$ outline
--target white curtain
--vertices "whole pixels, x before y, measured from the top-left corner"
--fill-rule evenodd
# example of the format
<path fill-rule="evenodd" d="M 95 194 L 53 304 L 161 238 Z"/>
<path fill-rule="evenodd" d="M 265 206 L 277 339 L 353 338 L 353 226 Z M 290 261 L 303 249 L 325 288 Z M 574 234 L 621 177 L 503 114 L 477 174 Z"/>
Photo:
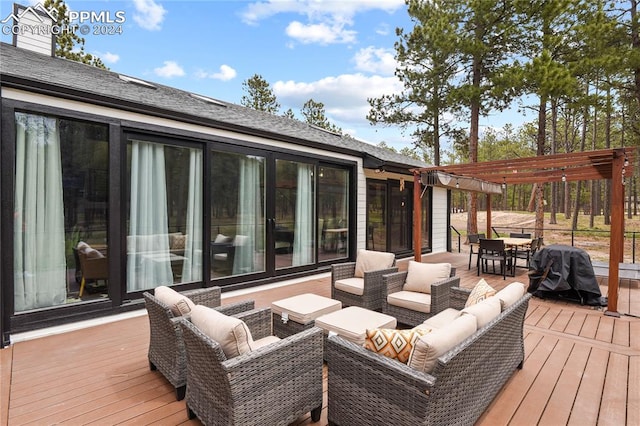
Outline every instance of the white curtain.
<path fill-rule="evenodd" d="M 57 119 L 20 113 L 16 113 L 16 154 L 14 232 L 15 312 L 61 304 L 66 301 L 66 271 L 62 171 L 59 133 Z"/>
<path fill-rule="evenodd" d="M 262 201 L 260 185 L 260 161 L 253 157 L 248 156 L 240 160 L 240 172 L 238 198 L 238 207 L 234 262 L 232 271 L 234 275 L 252 272 L 256 270 L 254 259 L 256 251 L 256 243 L 263 240 L 263 231 L 259 219 L 263 216 L 262 209 Z"/>
<path fill-rule="evenodd" d="M 131 185 L 129 227 L 129 234 L 127 238 L 127 290 L 132 291 L 148 289 L 161 285 L 172 285 L 173 279 L 169 256 L 169 241 L 164 146 L 160 144 L 133 140 L 131 154 Z"/>
<path fill-rule="evenodd" d="M 202 172 L 203 156 L 202 151 L 198 149 L 190 149 L 190 158 L 189 179 L 188 196 L 185 250 L 182 274 L 182 282 L 200 281 L 202 277 Z"/>
<path fill-rule="evenodd" d="M 313 174 L 314 166 L 310 164 L 298 164 L 295 226 L 292 265 L 297 266 L 313 263 L 314 259 L 313 242 L 315 213 L 314 208 Z"/>

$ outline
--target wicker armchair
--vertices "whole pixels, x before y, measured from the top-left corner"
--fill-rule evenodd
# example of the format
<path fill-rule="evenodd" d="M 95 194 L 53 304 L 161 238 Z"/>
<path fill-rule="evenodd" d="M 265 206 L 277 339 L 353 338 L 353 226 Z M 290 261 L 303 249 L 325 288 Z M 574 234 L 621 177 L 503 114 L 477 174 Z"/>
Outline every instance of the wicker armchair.
<path fill-rule="evenodd" d="M 322 408 L 323 335 L 321 329 L 314 327 L 246 353 L 227 359 L 220 345 L 202 332 L 187 318 L 181 318 L 180 323 L 186 348 L 188 367 L 186 401 L 187 413 L 190 419 L 197 417 L 206 425 L 288 425 L 309 411 L 313 422 L 319 421 Z M 271 309 L 262 309 L 238 315 L 247 324 L 253 338 L 261 338 L 271 331 Z"/>
<path fill-rule="evenodd" d="M 176 390 L 176 397 L 179 401 L 184 398 L 186 383 L 186 355 L 182 338 L 182 332 L 177 322 L 178 318 L 166 304 L 159 300 L 152 293 L 147 292 L 143 293 L 150 325 L 150 338 L 148 354 L 149 365 L 151 370 L 159 370 Z M 229 316 L 253 309 L 254 301 L 247 301 L 221 306 L 221 287 L 211 287 L 211 288 L 192 290 L 180 293 L 189 298 L 193 303 L 215 308 Z"/>
<path fill-rule="evenodd" d="M 329 336 L 325 355 L 328 366 L 328 425 L 376 425 L 380 424 L 399 425 L 473 425 L 513 374 L 523 366 L 524 358 L 523 323 L 531 294 L 525 294 L 521 299 L 506 309 L 496 318 L 438 358 L 437 363 L 430 373 L 422 372 L 398 361 L 370 351 L 339 336 Z"/>
<path fill-rule="evenodd" d="M 387 274 L 393 273 L 398 271 L 393 254 L 359 249 L 357 261 L 331 265 L 331 298 L 342 302 L 343 307 L 356 306 L 375 311 L 381 311 L 386 297 L 386 290 L 383 283 L 382 277 Z M 391 260 L 386 265 L 382 262 L 368 261 L 362 259 L 368 258 L 373 259 L 384 257 Z M 372 269 L 371 264 L 384 265 L 381 269 Z"/>
<path fill-rule="evenodd" d="M 396 318 L 398 322 L 412 327 L 422 323 L 430 317 L 444 310 L 450 306 L 449 296 L 451 287 L 458 287 L 460 284 L 460 278 L 455 276 L 456 272 L 456 268 L 452 267 L 449 278 L 444 279 L 431 284 L 429 303 L 429 309 L 416 310 L 409 307 L 398 306 L 390 302 L 385 298 L 382 312 Z M 384 275 L 383 282 L 387 296 L 396 293 L 400 293 L 403 289 L 409 272 L 407 271 Z M 425 310 L 429 310 L 429 312 L 422 312 Z M 420 308 L 428 308 L 425 306 Z"/>

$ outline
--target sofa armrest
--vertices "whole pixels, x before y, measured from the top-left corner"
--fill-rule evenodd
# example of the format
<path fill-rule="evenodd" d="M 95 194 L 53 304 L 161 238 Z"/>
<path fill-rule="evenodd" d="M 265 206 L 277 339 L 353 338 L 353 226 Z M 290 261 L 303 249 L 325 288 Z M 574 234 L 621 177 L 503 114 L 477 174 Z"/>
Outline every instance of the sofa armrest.
<path fill-rule="evenodd" d="M 394 267 L 364 272 L 364 291 L 363 295 L 378 294 L 383 294 L 385 295 L 384 299 L 386 299 L 387 290 L 384 286 L 383 280 L 383 276 L 386 275 L 398 272 L 398 268 L 394 266 Z"/>
<path fill-rule="evenodd" d="M 239 314 L 248 311 L 255 309 L 255 302 L 252 300 L 247 300 L 245 301 L 236 302 L 216 307 L 216 310 L 220 312 L 230 316 Z"/>
<path fill-rule="evenodd" d="M 402 271 L 384 275 L 383 278 L 384 287 L 386 290 L 386 295 L 392 294 L 397 292 L 402 291 L 408 272 L 406 271 Z"/>
<path fill-rule="evenodd" d="M 459 310 L 464 309 L 466 302 L 468 298 L 471 293 L 470 289 L 463 288 L 456 286 L 450 288 L 450 298 L 449 307 Z"/>
<path fill-rule="evenodd" d="M 447 278 L 432 284 L 431 287 L 431 313 L 434 315 L 450 307 L 451 288 L 460 286 L 460 277 L 453 277 Z"/>
<path fill-rule="evenodd" d="M 271 310 L 270 308 L 262 308 L 240 313 L 233 316 L 244 321 L 251 332 L 252 339 L 257 340 L 272 335 Z"/>
<path fill-rule="evenodd" d="M 217 286 L 212 287 L 200 289 L 188 290 L 180 293 L 189 298 L 193 303 L 197 305 L 201 305 L 213 308 L 220 306 L 221 302 L 221 288 Z"/>

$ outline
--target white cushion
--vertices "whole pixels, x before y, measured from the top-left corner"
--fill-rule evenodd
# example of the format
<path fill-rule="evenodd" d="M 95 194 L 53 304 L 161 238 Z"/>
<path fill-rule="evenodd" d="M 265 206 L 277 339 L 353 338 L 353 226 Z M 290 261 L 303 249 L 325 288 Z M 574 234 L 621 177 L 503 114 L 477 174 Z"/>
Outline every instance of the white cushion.
<path fill-rule="evenodd" d="M 426 327 L 432 329 L 436 329 L 444 327 L 451 323 L 461 315 L 461 311 L 457 310 L 453 308 L 448 308 L 431 317 L 424 321 L 420 326 L 424 325 Z"/>
<path fill-rule="evenodd" d="M 504 288 L 496 293 L 496 297 L 500 298 L 501 305 L 501 309 L 503 310 L 509 307 L 523 297 L 526 291 L 524 284 L 519 282 L 513 282 L 508 285 Z"/>
<path fill-rule="evenodd" d="M 374 251 L 362 249 L 359 249 L 357 255 L 355 269 L 355 276 L 358 277 L 363 278 L 365 272 L 389 268 L 393 266 L 395 259 L 395 254 L 393 253 Z"/>
<path fill-rule="evenodd" d="M 414 345 L 411 355 L 408 362 L 409 366 L 425 373 L 430 373 L 434 368 L 437 363 L 438 358 L 475 333 L 477 326 L 475 317 L 471 315 L 462 315 L 454 320 L 451 324 L 426 334 L 418 339 Z"/>
<path fill-rule="evenodd" d="M 355 277 L 353 278 L 349 278 L 338 280 L 334 283 L 334 287 L 339 290 L 352 294 L 362 296 L 364 292 L 364 278 Z"/>
<path fill-rule="evenodd" d="M 382 328 L 395 328 L 397 324 L 396 319 L 392 316 L 358 307 L 353 306 L 318 317 L 315 321 L 315 325 L 323 329 L 325 333 L 334 332 L 348 340 L 360 345 L 364 344 L 367 329 Z"/>
<path fill-rule="evenodd" d="M 461 315 L 467 314 L 475 316 L 477 323 L 477 327 L 478 329 L 483 327 L 500 314 L 501 310 L 501 302 L 496 296 L 492 296 L 474 305 L 465 308 L 461 311 Z"/>
<path fill-rule="evenodd" d="M 451 272 L 451 263 L 423 263 L 410 260 L 408 264 L 408 271 L 403 290 L 412 291 L 430 294 L 431 290 L 431 285 L 436 282 L 440 281 L 449 277 Z"/>
<path fill-rule="evenodd" d="M 394 293 L 387 296 L 387 302 L 391 305 L 424 313 L 430 313 L 431 295 L 423 293 L 411 291 L 402 291 Z"/>
<path fill-rule="evenodd" d="M 254 341 L 252 340 L 249 342 L 251 350 L 253 351 L 257 349 L 268 345 L 276 342 L 280 340 L 281 339 L 276 336 L 268 336 Z"/>
<path fill-rule="evenodd" d="M 195 305 L 189 298 L 166 286 L 157 286 L 154 291 L 154 296 L 170 308 L 172 312 L 175 316 L 181 316 L 192 311 Z"/>
<path fill-rule="evenodd" d="M 314 320 L 318 317 L 342 308 L 342 302 L 311 293 L 303 294 L 272 302 L 271 307 L 272 313 L 282 316 L 283 313 L 287 314 L 289 319 L 300 324 L 306 324 Z"/>
<path fill-rule="evenodd" d="M 221 348 L 228 359 L 251 351 L 251 345 L 253 342 L 250 331 L 244 322 L 240 319 L 223 314 L 213 309 L 201 305 L 197 305 L 192 309 L 191 316 L 192 323 L 206 335 L 220 344 Z"/>

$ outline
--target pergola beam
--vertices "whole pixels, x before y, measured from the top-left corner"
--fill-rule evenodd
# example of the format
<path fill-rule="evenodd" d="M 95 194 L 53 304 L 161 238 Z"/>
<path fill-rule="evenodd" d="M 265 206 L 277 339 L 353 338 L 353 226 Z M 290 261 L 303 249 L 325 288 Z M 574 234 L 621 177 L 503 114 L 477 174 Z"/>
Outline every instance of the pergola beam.
<path fill-rule="evenodd" d="M 421 220 L 422 216 L 420 198 L 421 191 L 420 178 L 422 173 L 434 170 L 441 171 L 456 176 L 473 178 L 501 184 L 531 184 L 564 181 L 581 181 L 611 179 L 611 216 L 608 297 L 607 315 L 618 315 L 617 308 L 619 277 L 619 263 L 623 261 L 624 247 L 624 178 L 632 176 L 639 147 L 629 147 L 574 153 L 549 155 L 534 157 L 443 166 L 435 166 L 412 170 L 414 177 L 414 259 L 421 262 Z M 490 195 L 487 193 L 487 236 L 491 236 L 491 224 Z"/>

